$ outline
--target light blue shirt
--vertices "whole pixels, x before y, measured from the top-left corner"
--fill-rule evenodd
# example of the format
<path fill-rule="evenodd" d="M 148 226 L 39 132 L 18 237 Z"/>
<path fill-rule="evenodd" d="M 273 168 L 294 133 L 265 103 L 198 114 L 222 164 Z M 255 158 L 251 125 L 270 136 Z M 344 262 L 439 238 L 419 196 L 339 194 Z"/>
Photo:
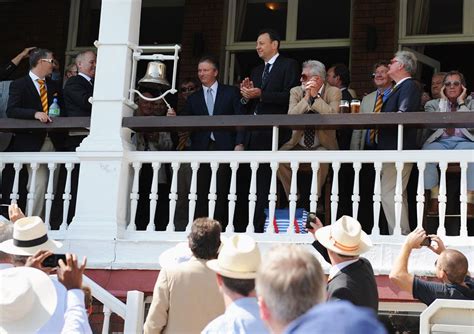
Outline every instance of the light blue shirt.
<path fill-rule="evenodd" d="M 268 333 L 268 331 L 265 327 L 260 317 L 258 304 L 256 297 L 245 297 L 237 300 L 227 307 L 225 313 L 212 321 L 206 326 L 202 332 L 202 334 L 222 333 L 254 334 Z"/>

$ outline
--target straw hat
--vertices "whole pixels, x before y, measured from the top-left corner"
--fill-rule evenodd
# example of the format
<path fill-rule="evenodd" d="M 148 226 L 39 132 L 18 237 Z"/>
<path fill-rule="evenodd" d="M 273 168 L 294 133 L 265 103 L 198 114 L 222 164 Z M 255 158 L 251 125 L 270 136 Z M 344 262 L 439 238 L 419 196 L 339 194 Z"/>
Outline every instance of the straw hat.
<path fill-rule="evenodd" d="M 225 241 L 217 259 L 208 261 L 207 266 L 212 270 L 221 275 L 229 278 L 242 279 L 254 279 L 261 262 L 260 252 L 255 240 L 248 236 L 243 234 L 236 234 Z"/>
<path fill-rule="evenodd" d="M 43 326 L 51 317 L 56 309 L 57 299 L 56 290 L 52 281 L 48 275 L 37 269 L 26 267 L 18 267 L 0 270 L 0 333 L 31 333 L 35 332 Z"/>
<path fill-rule="evenodd" d="M 170 248 L 164 251 L 159 257 L 159 263 L 162 269 L 168 268 L 176 265 L 180 263 L 188 261 L 193 255 L 188 242 L 181 242 Z"/>
<path fill-rule="evenodd" d="M 30 256 L 35 254 L 39 250 L 48 250 L 56 254 L 63 244 L 60 242 L 48 239 L 47 228 L 42 219 L 36 216 L 35 216 L 18 219 L 13 225 L 13 239 L 7 240 L 1 243 L 0 244 L 0 250 L 8 254 Z"/>
<path fill-rule="evenodd" d="M 350 256 L 357 256 L 369 250 L 372 246 L 372 242 L 366 233 L 362 231 L 360 223 L 355 219 L 349 216 L 343 216 L 333 224 L 324 227 L 317 230 L 315 234 L 316 239 L 326 248 L 333 251 L 338 254 Z"/>

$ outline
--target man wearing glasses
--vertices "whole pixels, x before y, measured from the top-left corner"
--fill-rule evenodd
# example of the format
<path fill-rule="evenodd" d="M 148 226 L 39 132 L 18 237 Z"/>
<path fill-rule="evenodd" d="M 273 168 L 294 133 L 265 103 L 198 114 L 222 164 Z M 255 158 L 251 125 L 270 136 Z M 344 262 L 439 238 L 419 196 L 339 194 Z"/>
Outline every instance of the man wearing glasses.
<path fill-rule="evenodd" d="M 60 105 L 62 107 L 61 91 L 59 86 L 53 81 L 49 79 L 54 67 L 53 53 L 46 49 L 36 49 L 31 52 L 29 57 L 30 69 L 29 74 L 12 82 L 10 88 L 7 115 L 10 118 L 27 119 L 36 119 L 42 123 L 52 122 L 52 119 L 48 116 L 49 108 L 53 101 L 53 97 L 57 97 Z M 23 152 L 50 152 L 55 150 L 61 142 L 60 138 L 44 132 L 26 132 L 16 133 L 9 148 L 10 151 Z M 34 198 L 32 211 L 28 211 L 34 216 L 41 216 L 43 209 L 43 203 L 48 177 L 48 170 L 46 165 L 40 165 L 36 173 L 36 180 L 35 185 L 31 183 L 32 169 L 28 167 L 29 180 L 28 183 L 28 192 L 34 194 Z M 7 182 L 13 182 L 13 177 L 4 179 Z M 11 191 L 11 187 L 3 187 L 7 192 Z"/>
<path fill-rule="evenodd" d="M 468 112 L 474 110 L 474 102 L 467 94 L 466 84 L 463 74 L 457 71 L 450 71 L 445 76 L 443 82 L 443 87 L 440 92 L 440 98 L 435 100 L 429 101 L 425 106 L 425 112 Z M 449 150 L 453 149 L 470 150 L 474 150 L 474 133 L 473 129 L 461 128 L 447 128 L 445 129 L 437 129 L 431 133 L 423 146 L 423 149 L 430 150 Z M 435 213 L 438 211 L 438 189 L 439 178 L 437 168 L 437 164 L 432 163 L 428 163 L 425 168 L 424 177 L 425 189 L 431 189 L 431 198 L 429 210 Z M 468 210 L 468 215 L 474 214 L 474 163 L 470 163 L 467 170 Z"/>
<path fill-rule="evenodd" d="M 324 64 L 315 60 L 309 60 L 304 62 L 300 80 L 302 85 L 290 89 L 290 98 L 288 114 L 294 115 L 310 113 L 325 114 L 337 114 L 339 110 L 339 106 L 342 95 L 341 90 L 326 83 L 326 72 Z M 309 128 L 305 130 L 293 130 L 291 139 L 282 146 L 280 150 L 337 150 L 338 146 L 335 130 L 317 130 L 313 128 Z M 281 181 L 287 197 L 290 191 L 291 177 L 292 172 L 289 164 L 280 164 L 278 175 Z M 321 188 L 325 181 L 328 171 L 328 164 L 321 164 L 318 179 L 318 193 L 321 194 Z M 311 171 L 311 166 L 308 164 L 302 164 L 299 169 Z"/>

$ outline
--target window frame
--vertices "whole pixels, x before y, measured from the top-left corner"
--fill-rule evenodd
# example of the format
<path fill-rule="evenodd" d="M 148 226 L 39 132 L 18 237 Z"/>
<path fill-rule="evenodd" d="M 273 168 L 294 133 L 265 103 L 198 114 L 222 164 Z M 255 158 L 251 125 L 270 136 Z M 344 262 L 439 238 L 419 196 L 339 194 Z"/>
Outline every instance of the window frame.
<path fill-rule="evenodd" d="M 351 54 L 350 50 L 351 46 L 352 26 L 353 16 L 354 0 L 350 2 L 351 9 L 349 27 L 349 35 L 347 38 L 327 39 L 313 39 L 297 40 L 298 10 L 299 0 L 288 0 L 286 28 L 286 39 L 281 41 L 280 50 L 286 50 L 305 49 L 310 48 L 314 49 L 321 48 L 349 48 L 349 68 L 351 61 Z M 229 0 L 228 6 L 227 27 L 225 51 L 224 83 L 230 83 L 234 82 L 235 55 L 240 51 L 248 51 L 255 50 L 255 42 L 235 42 L 235 31 L 236 5 L 238 0 Z"/>
<path fill-rule="evenodd" d="M 406 29 L 408 17 L 407 10 L 407 5 L 409 0 L 400 0 L 399 13 L 399 37 L 398 39 L 399 49 L 403 48 L 404 45 L 412 44 L 432 44 L 460 42 L 464 43 L 467 42 L 474 42 L 474 20 L 470 19 L 474 16 L 474 0 L 463 0 L 463 32 L 459 34 L 444 34 L 422 35 L 407 35 Z"/>

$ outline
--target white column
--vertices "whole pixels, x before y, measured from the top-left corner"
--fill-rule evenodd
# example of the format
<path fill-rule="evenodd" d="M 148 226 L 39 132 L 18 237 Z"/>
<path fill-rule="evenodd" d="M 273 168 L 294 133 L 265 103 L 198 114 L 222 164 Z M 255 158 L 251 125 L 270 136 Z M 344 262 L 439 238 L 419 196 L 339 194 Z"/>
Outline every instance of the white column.
<path fill-rule="evenodd" d="M 80 161 L 80 173 L 75 217 L 68 230 L 68 239 L 86 239 L 114 240 L 125 231 L 129 185 L 129 166 L 126 157 L 131 147 L 129 141 L 130 131 L 122 128 L 122 117 L 132 115 L 132 109 L 123 103 L 130 86 L 132 62 L 132 51 L 128 44 L 138 44 L 141 7 L 141 0 L 102 0 L 99 35 L 97 47 L 97 66 L 93 98 L 90 134 L 77 150 Z"/>

